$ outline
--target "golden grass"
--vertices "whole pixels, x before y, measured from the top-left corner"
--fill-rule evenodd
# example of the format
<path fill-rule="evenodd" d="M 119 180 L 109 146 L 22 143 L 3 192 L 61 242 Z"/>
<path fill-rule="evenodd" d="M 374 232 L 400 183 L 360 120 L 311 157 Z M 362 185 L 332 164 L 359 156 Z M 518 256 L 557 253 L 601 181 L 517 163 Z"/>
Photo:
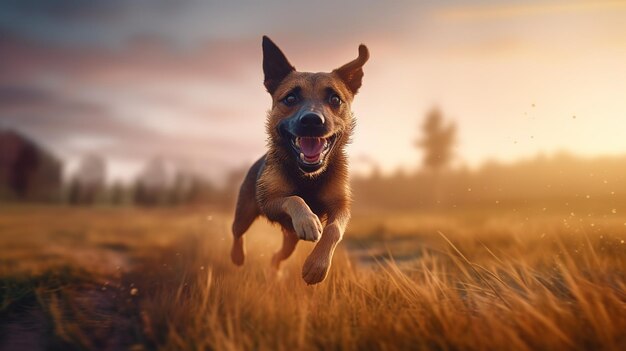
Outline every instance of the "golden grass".
<path fill-rule="evenodd" d="M 574 221 L 570 213 L 526 217 L 518 212 L 466 212 L 355 217 L 345 240 L 336 254 L 330 276 L 322 285 L 309 287 L 300 278 L 301 264 L 313 245 L 303 242 L 278 277 L 269 268 L 270 255 L 279 245 L 279 230 L 262 223 L 255 224 L 248 235 L 248 256 L 243 269 L 229 263 L 229 218 L 206 210 L 147 211 L 44 209 L 28 208 L 0 215 L 0 256 L 2 260 L 0 285 L 18 277 L 28 277 L 59 338 L 67 345 L 98 348 L 105 344 L 85 323 L 103 310 L 71 312 L 72 298 L 84 297 L 84 290 L 106 288 L 117 296 L 107 318 L 119 318 L 138 332 L 118 342 L 134 349 L 298 350 L 329 349 L 505 349 L 509 350 L 626 349 L 626 251 L 624 218 L 596 216 Z M 65 279 L 49 292 L 50 281 L 39 279 L 58 267 L 73 267 L 81 272 L 79 280 Z M 72 248 L 46 257 L 46 242 Z M 20 300 L 6 292 L 0 302 L 7 306 Z M 100 260 L 106 256 L 118 258 L 116 264 Z M 89 252 L 89 259 L 74 252 Z"/>

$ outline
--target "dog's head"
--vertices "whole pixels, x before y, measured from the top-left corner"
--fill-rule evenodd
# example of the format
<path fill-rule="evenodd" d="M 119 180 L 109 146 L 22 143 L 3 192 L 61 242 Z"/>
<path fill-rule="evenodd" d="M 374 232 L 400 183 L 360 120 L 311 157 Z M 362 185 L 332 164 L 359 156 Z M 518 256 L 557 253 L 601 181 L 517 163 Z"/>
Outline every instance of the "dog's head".
<path fill-rule="evenodd" d="M 273 101 L 267 124 L 270 143 L 288 164 L 298 168 L 303 176 L 314 177 L 324 172 L 335 155 L 343 152 L 343 148 L 349 140 L 354 124 L 351 108 L 351 102 L 361 85 L 363 74 L 362 67 L 369 58 L 368 48 L 360 44 L 358 58 L 328 73 L 297 72 L 281 51 L 268 37 L 263 36 L 263 53 L 264 84 Z"/>

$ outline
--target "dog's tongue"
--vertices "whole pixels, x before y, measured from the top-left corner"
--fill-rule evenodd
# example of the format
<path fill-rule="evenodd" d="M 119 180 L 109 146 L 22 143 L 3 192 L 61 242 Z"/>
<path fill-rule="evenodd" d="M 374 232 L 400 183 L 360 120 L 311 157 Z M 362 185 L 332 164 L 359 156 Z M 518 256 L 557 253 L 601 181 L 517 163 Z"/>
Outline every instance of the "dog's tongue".
<path fill-rule="evenodd" d="M 304 137 L 300 139 L 300 148 L 302 152 L 305 156 L 310 158 L 318 156 L 322 152 L 324 145 L 324 138 Z"/>

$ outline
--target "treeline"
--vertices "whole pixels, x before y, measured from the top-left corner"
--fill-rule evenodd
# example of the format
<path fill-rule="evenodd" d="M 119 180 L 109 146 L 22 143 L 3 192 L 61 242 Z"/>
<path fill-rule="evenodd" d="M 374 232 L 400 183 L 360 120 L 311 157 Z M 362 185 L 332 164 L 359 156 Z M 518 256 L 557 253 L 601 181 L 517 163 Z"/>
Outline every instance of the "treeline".
<path fill-rule="evenodd" d="M 98 205 L 155 207 L 182 206 L 198 206 L 209 205 L 214 207 L 227 208 L 234 206 L 235 183 L 230 182 L 225 186 L 217 186 L 212 182 L 201 177 L 185 175 L 178 175 L 171 184 L 160 186 L 155 186 L 140 179 L 130 184 L 116 182 L 111 185 L 83 183 L 76 179 L 71 180 L 64 188 L 60 201 L 72 205 L 89 206 Z"/>
<path fill-rule="evenodd" d="M 585 201 L 604 201 L 608 203 L 626 202 L 626 156 L 585 159 L 562 153 L 551 157 L 542 156 L 508 165 L 491 162 L 485 164 L 477 170 L 464 169 L 441 171 L 426 170 L 411 174 L 398 173 L 394 175 L 383 177 L 376 171 L 371 177 L 357 177 L 353 179 L 353 190 L 355 197 L 355 207 L 384 209 L 441 208 L 481 205 L 498 205 L 528 203 L 550 203 L 573 204 Z"/>
<path fill-rule="evenodd" d="M 509 164 L 489 162 L 477 169 L 440 169 L 426 168 L 414 173 L 396 173 L 385 177 L 378 171 L 368 176 L 355 176 L 352 180 L 355 209 L 398 210 L 484 206 L 499 206 L 523 204 L 549 204 L 574 205 L 578 203 L 603 203 L 609 206 L 626 205 L 626 156 L 590 158 L 586 159 L 563 153 L 549 157 L 541 156 Z M 153 207 L 176 206 L 209 206 L 231 211 L 235 203 L 238 189 L 246 170 L 231 171 L 226 181 L 219 185 L 204 177 L 182 172 L 174 172 L 172 176 L 166 178 L 162 161 L 154 161 L 132 182 L 127 183 L 117 182 L 106 184 L 103 177 L 103 168 L 98 160 L 85 161 L 88 167 L 81 167 L 71 179 L 64 184 L 56 202 L 81 206 L 130 206 Z"/>
<path fill-rule="evenodd" d="M 434 108 L 428 112 L 419 128 L 415 146 L 423 155 L 422 169 L 414 174 L 399 173 L 383 177 L 379 171 L 367 177 L 357 176 L 352 179 L 355 208 L 388 210 L 518 204 L 523 203 L 558 203 L 567 205 L 583 202 L 602 202 L 604 207 L 626 202 L 626 156 L 585 159 L 564 153 L 548 157 L 542 156 L 510 164 L 488 162 L 478 169 L 451 169 L 450 165 L 455 156 L 457 125 L 447 120 L 440 109 Z M 15 132 L 0 132 L 0 198 L 0 202 L 52 202 L 83 206 L 96 205 L 131 206 L 182 206 L 191 205 L 210 206 L 232 210 L 238 189 L 246 170 L 230 172 L 225 183 L 219 185 L 206 178 L 189 171 L 182 170 L 158 157 L 149 160 L 134 181 L 107 183 L 106 160 L 98 155 L 85 155 L 70 179 L 61 183 L 61 163 L 34 142 Z"/>

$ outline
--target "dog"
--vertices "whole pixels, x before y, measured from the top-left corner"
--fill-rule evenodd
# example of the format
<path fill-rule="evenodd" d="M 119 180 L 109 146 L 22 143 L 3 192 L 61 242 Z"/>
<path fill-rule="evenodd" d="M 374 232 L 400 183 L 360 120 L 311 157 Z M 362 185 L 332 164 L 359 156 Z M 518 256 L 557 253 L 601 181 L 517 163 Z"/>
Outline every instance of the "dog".
<path fill-rule="evenodd" d="M 245 257 L 244 234 L 257 217 L 262 216 L 281 226 L 283 235 L 282 247 L 272 256 L 271 264 L 278 271 L 280 264 L 292 254 L 299 239 L 317 243 L 303 265 L 302 277 L 308 285 L 320 283 L 327 277 L 335 248 L 342 239 L 350 217 L 351 196 L 349 186 L 347 156 L 344 149 L 351 137 L 355 124 L 351 104 L 362 83 L 364 65 L 369 58 L 367 46 L 360 44 L 356 59 L 328 73 L 298 72 L 274 42 L 264 35 L 262 40 L 264 85 L 272 100 L 272 106 L 267 116 L 268 152 L 252 165 L 240 187 L 232 230 L 234 240 L 231 252 L 231 260 L 237 265 L 243 265 Z"/>

